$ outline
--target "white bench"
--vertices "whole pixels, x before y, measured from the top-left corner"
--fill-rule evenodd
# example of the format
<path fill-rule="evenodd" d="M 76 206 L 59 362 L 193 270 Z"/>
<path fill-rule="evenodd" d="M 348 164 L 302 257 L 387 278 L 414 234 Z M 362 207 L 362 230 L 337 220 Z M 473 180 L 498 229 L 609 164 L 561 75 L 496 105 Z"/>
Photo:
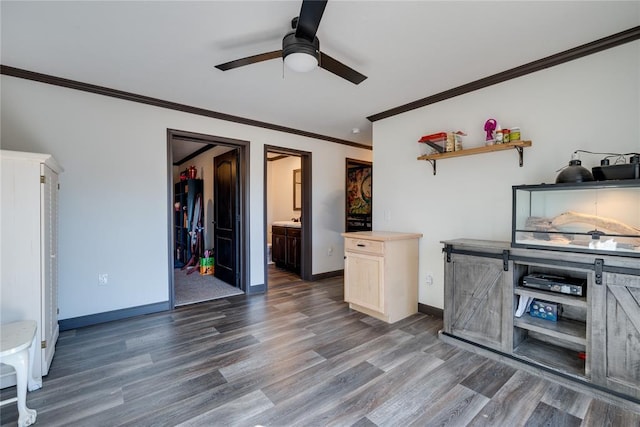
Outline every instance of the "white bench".
<path fill-rule="evenodd" d="M 0 402 L 0 406 L 10 403 L 17 402 L 19 415 L 18 424 L 19 427 L 25 427 L 33 424 L 36 420 L 37 414 L 36 410 L 27 408 L 26 403 L 27 384 L 30 379 L 32 370 L 32 361 L 34 360 L 35 344 L 35 340 L 37 325 L 35 321 L 31 320 L 2 324 L 0 332 L 0 363 L 2 363 L 13 366 L 16 372 L 16 379 L 17 397 L 5 400 Z"/>

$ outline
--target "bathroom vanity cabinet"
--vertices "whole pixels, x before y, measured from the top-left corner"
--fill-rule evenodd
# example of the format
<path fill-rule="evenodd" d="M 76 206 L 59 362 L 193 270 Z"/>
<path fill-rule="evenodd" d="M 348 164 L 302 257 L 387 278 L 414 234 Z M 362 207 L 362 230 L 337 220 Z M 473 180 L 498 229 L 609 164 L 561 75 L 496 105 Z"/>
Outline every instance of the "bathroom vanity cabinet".
<path fill-rule="evenodd" d="M 640 278 L 640 263 L 637 258 L 608 255 L 511 247 L 509 242 L 458 239 L 444 242 L 445 291 L 443 329 L 440 336 L 443 340 L 528 369 L 584 392 L 619 400 L 624 403 L 640 404 Z M 523 277 L 532 275 L 543 275 L 575 280 L 584 284 L 582 295 L 573 295 L 555 288 L 556 292 L 523 285 Z M 527 297 L 547 302 L 550 307 L 559 307 L 556 321 L 533 316 L 526 312 L 519 317 L 514 315 L 520 299 Z"/>
<path fill-rule="evenodd" d="M 345 254 L 344 295 L 351 308 L 392 324 L 417 312 L 418 306 L 418 245 L 421 234 L 392 232 L 363 231 L 341 234 L 345 239 Z"/>
<path fill-rule="evenodd" d="M 301 246 L 301 230 L 300 226 L 296 227 L 284 226 L 274 226 L 272 228 L 272 260 L 277 266 L 300 274 Z"/>

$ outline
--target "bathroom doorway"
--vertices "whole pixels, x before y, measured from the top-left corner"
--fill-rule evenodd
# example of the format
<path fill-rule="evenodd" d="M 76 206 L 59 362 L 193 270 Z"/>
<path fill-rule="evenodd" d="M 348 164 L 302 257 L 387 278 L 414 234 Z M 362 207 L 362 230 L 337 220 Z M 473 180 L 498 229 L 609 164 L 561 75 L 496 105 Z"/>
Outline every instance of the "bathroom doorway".
<path fill-rule="evenodd" d="M 264 146 L 264 210 L 265 278 L 265 289 L 268 289 L 270 280 L 274 284 L 299 280 L 312 280 L 311 201 L 311 153 L 303 151 L 271 146 Z"/>

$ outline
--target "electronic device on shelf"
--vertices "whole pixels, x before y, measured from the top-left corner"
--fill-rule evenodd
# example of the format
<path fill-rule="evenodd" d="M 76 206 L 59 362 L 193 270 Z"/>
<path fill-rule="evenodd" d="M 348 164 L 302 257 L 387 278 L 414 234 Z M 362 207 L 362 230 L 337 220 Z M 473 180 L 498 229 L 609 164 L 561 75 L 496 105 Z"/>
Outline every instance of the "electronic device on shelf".
<path fill-rule="evenodd" d="M 605 158 L 601 161 L 601 165 L 592 168 L 592 172 L 595 180 L 598 181 L 628 179 L 640 179 L 640 155 L 636 154 L 631 156 L 628 163 L 609 165 L 609 158 Z"/>
<path fill-rule="evenodd" d="M 542 300 L 534 299 L 530 306 L 529 313 L 531 316 L 555 322 L 559 321 L 558 320 L 558 316 L 562 313 L 562 308 L 561 304 L 556 303 Z"/>
<path fill-rule="evenodd" d="M 581 279 L 541 273 L 534 273 L 524 276 L 522 279 L 522 286 L 547 291 L 578 296 L 586 296 L 586 279 Z"/>

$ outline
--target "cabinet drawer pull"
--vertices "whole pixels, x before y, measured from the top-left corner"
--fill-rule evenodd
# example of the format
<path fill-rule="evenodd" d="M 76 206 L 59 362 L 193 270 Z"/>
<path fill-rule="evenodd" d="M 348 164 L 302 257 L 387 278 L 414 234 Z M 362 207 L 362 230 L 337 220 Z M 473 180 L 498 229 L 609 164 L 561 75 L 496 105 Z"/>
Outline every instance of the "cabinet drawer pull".
<path fill-rule="evenodd" d="M 359 243 L 355 246 L 362 247 L 366 247 L 366 245 L 364 244 Z"/>

